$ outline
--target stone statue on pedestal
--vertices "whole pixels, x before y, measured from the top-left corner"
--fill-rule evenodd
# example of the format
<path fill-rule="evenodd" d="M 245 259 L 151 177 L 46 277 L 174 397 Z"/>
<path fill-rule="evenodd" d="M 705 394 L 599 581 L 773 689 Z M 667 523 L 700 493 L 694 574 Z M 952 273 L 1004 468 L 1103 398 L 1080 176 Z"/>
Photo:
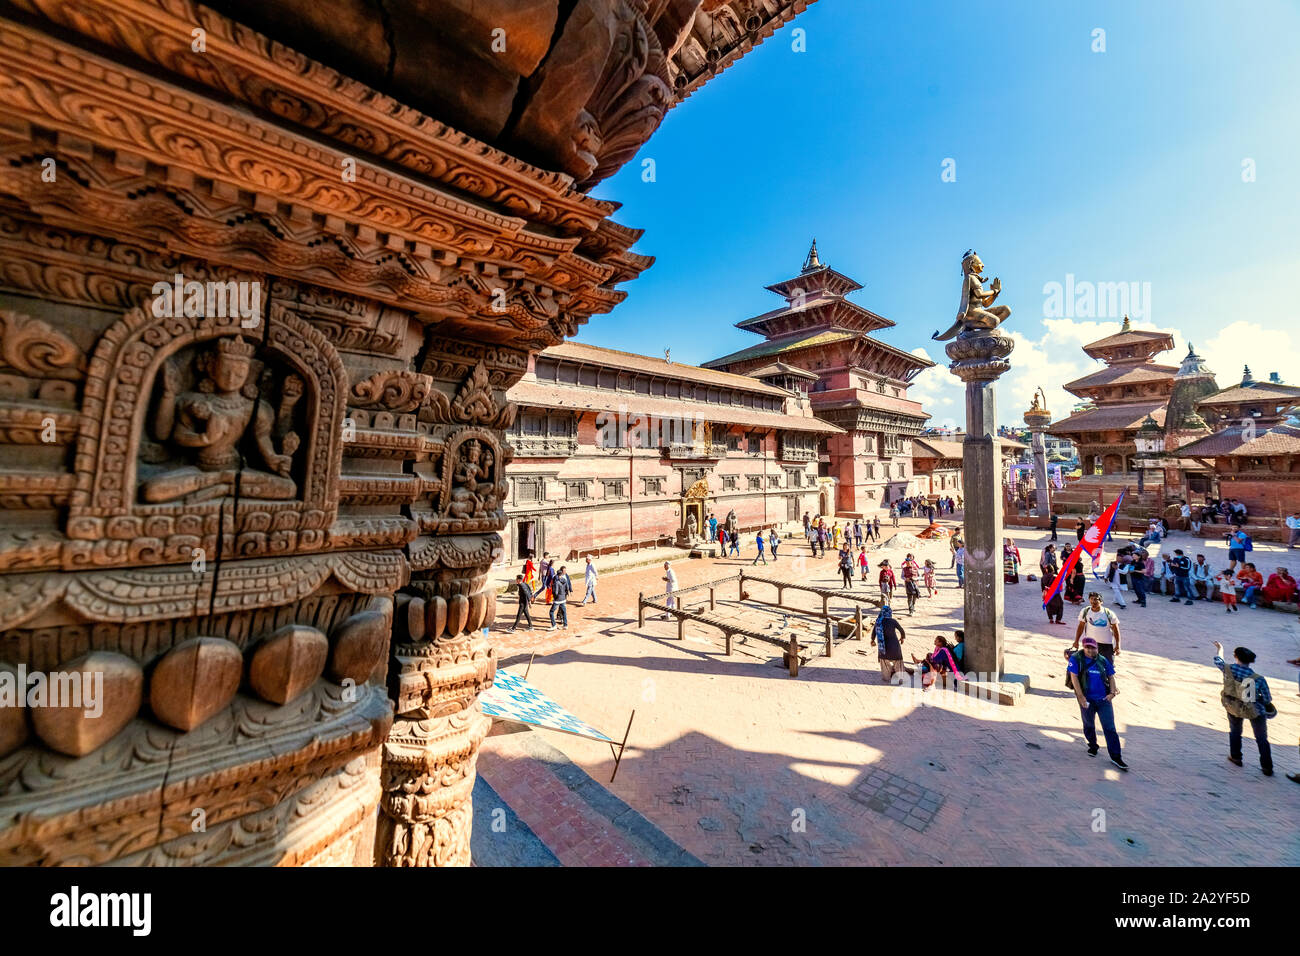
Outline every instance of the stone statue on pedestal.
<path fill-rule="evenodd" d="M 983 286 L 985 280 L 982 274 L 984 266 L 977 253 L 968 249 L 962 260 L 963 282 L 959 311 L 951 327 L 941 334 L 936 331 L 933 336 L 935 340 L 946 341 L 960 333 L 995 329 L 1010 316 L 1010 307 L 992 304 L 1001 292 L 1000 278 L 994 277 L 987 292 Z"/>
<path fill-rule="evenodd" d="M 966 637 L 966 667 L 980 673 L 999 675 L 1003 672 L 1004 596 L 1001 562 L 1003 535 L 1002 457 L 996 422 L 995 381 L 1010 368 L 1008 357 L 1014 348 L 1014 339 L 998 328 L 1011 312 L 1008 307 L 991 305 L 1001 290 L 1001 282 L 995 278 L 989 291 L 983 290 L 982 262 L 972 250 L 962 258 L 963 284 L 961 309 L 950 329 L 934 338 L 948 341 L 944 349 L 951 361 L 950 370 L 965 383 L 967 419 L 963 450 L 964 517 L 963 534 L 967 550 L 965 569 L 964 626 Z"/>

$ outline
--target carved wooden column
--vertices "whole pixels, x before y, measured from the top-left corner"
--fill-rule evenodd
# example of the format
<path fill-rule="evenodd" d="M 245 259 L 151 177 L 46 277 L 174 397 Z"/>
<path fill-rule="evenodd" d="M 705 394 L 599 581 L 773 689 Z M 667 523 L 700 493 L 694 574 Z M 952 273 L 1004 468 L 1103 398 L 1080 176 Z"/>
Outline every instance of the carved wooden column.
<path fill-rule="evenodd" d="M 383 795 L 375 861 L 386 866 L 466 865 L 470 862 L 471 798 L 477 753 L 491 723 L 475 706 L 477 695 L 491 684 L 496 668 L 495 652 L 481 633 L 495 618 L 496 594 L 487 583 L 487 572 L 502 553 L 498 531 L 505 526 L 505 467 L 513 453 L 502 437 L 514 415 L 503 394 L 526 371 L 527 353 L 431 336 L 418 360 L 434 386 L 419 412 L 431 446 L 424 481 L 429 494 L 410 508 L 421 533 L 407 548 L 412 574 L 395 632 L 389 678 L 398 718 L 383 751 Z"/>

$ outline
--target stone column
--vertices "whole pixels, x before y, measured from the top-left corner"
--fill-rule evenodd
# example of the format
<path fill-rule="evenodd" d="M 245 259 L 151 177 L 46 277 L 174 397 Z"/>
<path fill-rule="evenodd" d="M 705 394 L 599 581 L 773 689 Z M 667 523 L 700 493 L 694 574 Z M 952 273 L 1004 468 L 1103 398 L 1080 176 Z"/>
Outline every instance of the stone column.
<path fill-rule="evenodd" d="M 1031 434 L 1031 451 L 1034 468 L 1037 510 L 1040 517 L 1050 517 L 1050 488 L 1047 470 L 1045 442 L 1045 432 L 1051 421 L 1051 415 L 1045 406 L 1039 405 L 1036 397 L 1033 405 L 1023 416 Z"/>
<path fill-rule="evenodd" d="M 1003 526 L 1000 451 L 996 430 L 995 380 L 1011 366 L 1006 359 L 1014 347 L 1014 340 L 995 329 L 964 332 L 946 346 L 951 371 L 966 383 L 967 424 L 963 450 L 963 480 L 965 496 L 964 536 L 966 545 L 964 612 L 966 660 L 971 671 L 993 675 L 1003 674 L 1004 594 L 1002 571 Z"/>

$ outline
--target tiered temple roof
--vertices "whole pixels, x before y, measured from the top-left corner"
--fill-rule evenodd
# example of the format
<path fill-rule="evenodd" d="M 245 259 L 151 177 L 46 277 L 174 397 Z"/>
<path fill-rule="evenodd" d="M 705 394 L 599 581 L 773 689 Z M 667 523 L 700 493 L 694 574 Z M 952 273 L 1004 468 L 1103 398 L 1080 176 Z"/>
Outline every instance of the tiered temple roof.
<path fill-rule="evenodd" d="M 1198 408 L 1206 419 L 1213 424 L 1222 417 L 1239 417 L 1250 416 L 1258 422 L 1268 422 L 1279 421 L 1285 415 L 1286 409 L 1300 401 L 1300 387 L 1287 385 L 1274 381 L 1262 382 L 1255 381 L 1247 365 L 1240 383 L 1210 394 L 1199 402 Z"/>
<path fill-rule="evenodd" d="M 894 322 L 844 298 L 848 293 L 862 289 L 861 284 L 822 263 L 814 240 L 799 275 L 765 287 L 787 299 L 785 306 L 736 323 L 736 327 L 765 336 L 769 340 L 704 363 L 707 368 L 729 368 L 751 374 L 745 365 L 778 356 L 788 363 L 795 363 L 795 355 L 807 356 L 836 344 L 848 349 L 850 363 L 902 382 L 908 382 L 933 362 L 871 338 L 868 333 L 893 326 Z"/>

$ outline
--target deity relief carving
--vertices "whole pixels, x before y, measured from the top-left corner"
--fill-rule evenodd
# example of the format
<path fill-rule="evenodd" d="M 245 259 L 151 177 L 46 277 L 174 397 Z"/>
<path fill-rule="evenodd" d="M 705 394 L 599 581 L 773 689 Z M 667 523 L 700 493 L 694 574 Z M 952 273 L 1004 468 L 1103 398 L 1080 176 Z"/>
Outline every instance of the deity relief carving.
<path fill-rule="evenodd" d="M 474 518 L 493 515 L 499 508 L 506 492 L 505 483 L 498 471 L 496 441 L 486 435 L 468 438 L 446 452 L 451 472 L 450 481 L 443 486 L 448 489 L 443 510 L 453 518 Z"/>
<path fill-rule="evenodd" d="M 298 487 L 291 474 L 301 435 L 294 429 L 295 409 L 304 392 L 304 381 L 295 373 L 279 376 L 254 358 L 257 348 L 238 335 L 218 340 L 191 360 L 195 381 L 193 388 L 184 390 L 185 363 L 168 359 L 161 367 L 159 397 L 153 421 L 153 436 L 188 462 L 146 478 L 141 484 L 141 501 L 155 503 L 182 500 L 194 502 L 235 494 L 248 498 L 279 500 L 295 498 Z M 278 387 L 278 403 L 268 401 L 268 390 Z M 255 452 L 258 468 L 246 454 L 246 450 Z M 255 367 L 262 369 L 260 387 Z"/>
<path fill-rule="evenodd" d="M 324 336 L 286 308 L 273 308 L 260 343 L 233 318 L 193 316 L 156 317 L 141 309 L 132 310 L 102 334 L 88 365 L 75 458 L 76 484 L 69 498 L 63 565 L 71 567 L 189 562 L 194 548 L 227 549 L 246 557 L 321 550 L 337 513 L 347 379 L 340 356 Z"/>

